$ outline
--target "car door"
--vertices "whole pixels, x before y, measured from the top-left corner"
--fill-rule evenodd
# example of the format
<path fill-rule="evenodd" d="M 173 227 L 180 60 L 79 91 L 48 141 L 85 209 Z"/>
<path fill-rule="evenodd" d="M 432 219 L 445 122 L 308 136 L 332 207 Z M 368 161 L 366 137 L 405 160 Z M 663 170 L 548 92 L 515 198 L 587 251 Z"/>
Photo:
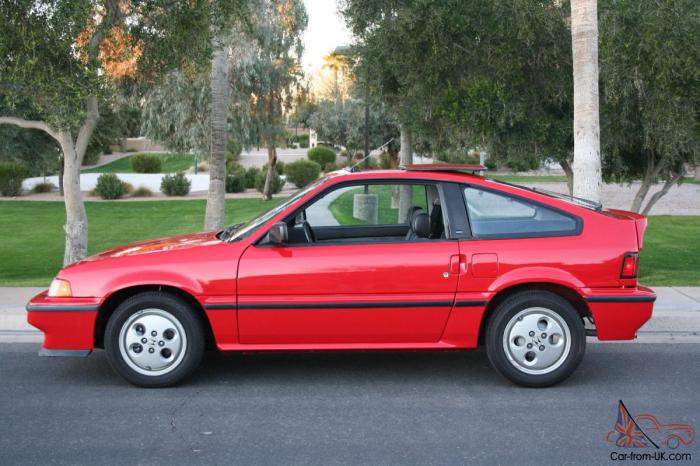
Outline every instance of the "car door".
<path fill-rule="evenodd" d="M 337 344 L 341 345 L 368 344 L 431 343 L 439 340 L 452 307 L 459 273 L 451 273 L 450 266 L 458 268 L 458 242 L 447 238 L 406 240 L 404 233 L 409 227 L 396 220 L 393 225 L 386 224 L 386 213 L 391 211 L 391 184 L 378 187 L 378 208 L 382 213 L 375 222 L 355 222 L 353 206 L 357 192 L 350 191 L 339 197 L 337 192 L 324 194 L 337 197 L 329 201 L 325 195 L 306 208 L 310 214 L 304 217 L 317 223 L 311 227 L 325 234 L 325 238 L 313 243 L 294 243 L 279 245 L 261 244 L 251 245 L 241 257 L 238 275 L 238 317 L 240 341 L 245 344 Z M 326 211 L 312 213 L 313 205 L 325 205 Z M 352 228 L 354 233 L 345 235 L 342 227 Z M 357 235 L 364 228 L 365 236 Z"/>

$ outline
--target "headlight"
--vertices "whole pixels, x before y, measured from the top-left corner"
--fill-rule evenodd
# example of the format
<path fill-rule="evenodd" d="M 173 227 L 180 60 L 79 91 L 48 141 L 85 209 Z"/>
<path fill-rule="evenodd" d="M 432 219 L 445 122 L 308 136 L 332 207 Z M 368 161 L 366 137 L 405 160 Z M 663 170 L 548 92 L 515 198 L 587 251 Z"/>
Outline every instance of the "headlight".
<path fill-rule="evenodd" d="M 49 289 L 48 294 L 49 297 L 71 297 L 72 295 L 71 285 L 68 281 L 56 278 L 52 282 Z"/>

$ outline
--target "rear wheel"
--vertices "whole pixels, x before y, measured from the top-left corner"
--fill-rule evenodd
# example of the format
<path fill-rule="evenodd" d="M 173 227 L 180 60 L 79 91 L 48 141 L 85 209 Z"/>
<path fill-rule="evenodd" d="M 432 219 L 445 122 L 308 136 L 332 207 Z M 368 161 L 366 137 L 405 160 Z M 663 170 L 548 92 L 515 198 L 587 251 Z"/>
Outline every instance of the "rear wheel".
<path fill-rule="evenodd" d="M 205 342 L 202 324 L 188 304 L 177 297 L 164 292 L 147 292 L 133 296 L 119 305 L 109 320 L 105 332 L 105 348 L 110 364 L 116 372 L 132 384 L 144 387 L 163 387 L 173 385 L 181 381 L 194 371 L 202 359 Z"/>
<path fill-rule="evenodd" d="M 581 317 L 569 302 L 560 296 L 546 291 L 525 291 L 509 297 L 498 306 L 488 324 L 486 335 L 486 348 L 490 362 L 501 374 L 517 384 L 533 387 L 551 386 L 564 380 L 574 371 L 581 361 L 585 351 L 585 331 Z"/>

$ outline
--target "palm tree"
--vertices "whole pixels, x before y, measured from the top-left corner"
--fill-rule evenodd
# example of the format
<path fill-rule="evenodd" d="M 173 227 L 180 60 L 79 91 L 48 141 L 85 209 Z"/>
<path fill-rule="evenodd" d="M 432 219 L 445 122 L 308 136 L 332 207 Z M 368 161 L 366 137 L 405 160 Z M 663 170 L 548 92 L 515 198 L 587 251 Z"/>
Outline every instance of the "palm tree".
<path fill-rule="evenodd" d="M 579 197 L 599 201 L 602 184 L 600 146 L 599 103 L 598 84 L 598 45 L 597 0 L 571 0 L 571 19 L 574 91 L 574 130 L 573 195 Z"/>
<path fill-rule="evenodd" d="M 225 194 L 227 134 L 227 121 L 229 101 L 229 64 L 228 49 L 223 38 L 215 36 L 212 41 L 213 51 L 210 79 L 211 89 L 211 136 L 209 170 L 210 178 L 205 217 L 205 230 L 218 230 L 223 228 L 225 217 Z"/>

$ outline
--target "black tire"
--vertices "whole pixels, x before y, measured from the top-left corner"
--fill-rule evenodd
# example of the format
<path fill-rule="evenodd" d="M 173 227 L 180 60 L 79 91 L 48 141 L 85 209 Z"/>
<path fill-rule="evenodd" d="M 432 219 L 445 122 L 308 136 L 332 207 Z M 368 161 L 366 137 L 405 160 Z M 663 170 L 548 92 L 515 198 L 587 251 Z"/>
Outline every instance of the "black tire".
<path fill-rule="evenodd" d="M 205 332 L 201 321 L 187 302 L 169 293 L 152 291 L 141 293 L 125 300 L 116 309 L 108 321 L 104 336 L 105 348 L 111 367 L 128 382 L 138 386 L 150 388 L 168 387 L 179 383 L 191 374 L 200 364 L 205 348 Z M 159 311 L 177 327 L 174 338 L 180 338 L 181 331 L 184 335 L 171 365 L 160 370 L 152 375 L 141 373 L 150 371 L 145 368 L 139 368 L 136 363 L 129 359 L 129 350 L 120 346 L 120 334 L 125 325 L 137 325 L 140 316 Z M 141 351 L 154 353 L 158 351 L 167 351 L 167 348 L 159 349 L 159 345 L 166 343 L 158 340 L 159 336 L 147 338 L 148 342 Z M 172 334 L 167 331 L 163 332 L 163 341 Z M 147 332 L 146 337 L 150 336 L 150 332 L 144 328 Z M 129 329 L 124 329 L 126 335 Z"/>
<path fill-rule="evenodd" d="M 561 382 L 571 375 L 580 363 L 585 352 L 586 336 L 582 319 L 574 307 L 564 298 L 556 294 L 546 291 L 533 291 L 520 292 L 504 300 L 493 312 L 487 324 L 485 343 L 488 357 L 493 367 L 504 376 L 516 384 L 529 387 L 547 387 Z M 512 319 L 515 324 L 520 313 L 531 308 L 543 308 L 559 317 L 559 321 L 566 325 L 570 334 L 570 347 L 567 355 L 563 349 L 557 364 L 551 364 L 550 368 L 537 369 L 543 371 L 551 370 L 550 372 L 533 374 L 525 372 L 528 368 L 520 366 L 513 356 L 509 355 L 504 347 L 504 335 Z M 517 343 L 536 346 L 532 352 L 537 358 L 538 344 L 535 340 L 539 335 L 535 334 L 531 341 L 526 338 Z M 550 344 L 545 338 L 543 344 Z M 549 352 L 550 348 L 543 346 Z"/>

